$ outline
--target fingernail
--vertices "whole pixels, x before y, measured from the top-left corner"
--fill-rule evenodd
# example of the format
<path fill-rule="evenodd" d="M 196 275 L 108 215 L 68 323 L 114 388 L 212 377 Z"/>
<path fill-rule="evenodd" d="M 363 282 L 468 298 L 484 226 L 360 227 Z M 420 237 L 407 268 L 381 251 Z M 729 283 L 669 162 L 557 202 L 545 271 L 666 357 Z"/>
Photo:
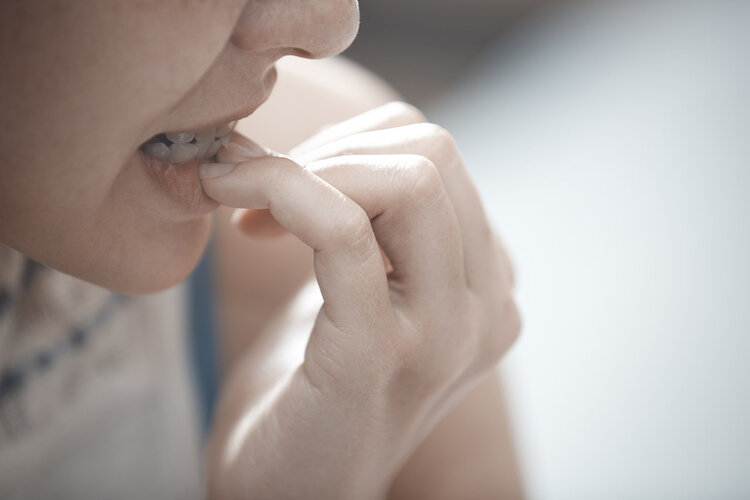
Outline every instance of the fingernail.
<path fill-rule="evenodd" d="M 218 177 L 229 173 L 236 167 L 237 163 L 204 163 L 199 166 L 198 170 L 199 178 L 201 179 Z"/>
<path fill-rule="evenodd" d="M 226 147 L 227 150 L 236 154 L 247 157 L 258 157 L 269 156 L 270 152 L 257 144 L 248 141 L 247 143 L 230 142 Z"/>

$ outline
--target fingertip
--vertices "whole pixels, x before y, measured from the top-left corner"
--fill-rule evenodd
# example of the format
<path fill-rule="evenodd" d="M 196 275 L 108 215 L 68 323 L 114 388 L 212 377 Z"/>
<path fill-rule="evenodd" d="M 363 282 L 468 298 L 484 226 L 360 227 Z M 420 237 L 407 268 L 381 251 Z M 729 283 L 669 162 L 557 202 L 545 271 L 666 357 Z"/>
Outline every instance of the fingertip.
<path fill-rule="evenodd" d="M 241 162 L 249 159 L 276 156 L 277 153 L 258 144 L 247 137 L 237 132 L 233 132 L 230 137 L 230 142 L 226 145 L 220 148 L 216 156 L 219 162 Z"/>
<path fill-rule="evenodd" d="M 201 181 L 226 175 L 233 171 L 237 164 L 234 162 L 227 162 L 225 163 L 204 163 L 198 166 L 198 176 Z"/>

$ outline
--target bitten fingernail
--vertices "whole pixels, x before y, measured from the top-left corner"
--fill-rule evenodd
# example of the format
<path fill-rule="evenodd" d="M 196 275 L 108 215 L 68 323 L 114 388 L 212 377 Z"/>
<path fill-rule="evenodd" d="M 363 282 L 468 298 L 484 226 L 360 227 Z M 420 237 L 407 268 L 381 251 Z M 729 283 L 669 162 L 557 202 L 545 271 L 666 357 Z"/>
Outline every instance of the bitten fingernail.
<path fill-rule="evenodd" d="M 245 143 L 231 142 L 225 147 L 229 152 L 246 157 L 258 157 L 269 156 L 270 152 L 255 143 Z"/>
<path fill-rule="evenodd" d="M 198 170 L 199 178 L 202 179 L 218 177 L 229 173 L 236 167 L 237 163 L 204 163 L 199 166 Z"/>

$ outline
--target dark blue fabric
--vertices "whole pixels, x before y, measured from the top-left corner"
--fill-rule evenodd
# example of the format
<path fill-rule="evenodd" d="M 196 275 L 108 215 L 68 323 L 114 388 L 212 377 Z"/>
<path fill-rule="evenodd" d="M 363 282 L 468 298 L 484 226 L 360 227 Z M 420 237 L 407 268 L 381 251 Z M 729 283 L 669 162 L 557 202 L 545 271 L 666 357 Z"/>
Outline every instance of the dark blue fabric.
<path fill-rule="evenodd" d="M 6 399 L 24 388 L 25 384 L 34 377 L 48 371 L 61 359 L 85 348 L 92 337 L 101 333 L 100 325 L 109 320 L 115 312 L 134 299 L 130 296 L 114 293 L 105 303 L 89 320 L 80 325 L 70 327 L 66 334 L 60 336 L 60 340 L 48 348 L 39 350 L 20 362 L 3 367 L 0 371 L 0 408 Z"/>
<path fill-rule="evenodd" d="M 15 299 L 20 296 L 26 291 L 36 275 L 41 270 L 46 269 L 46 266 L 29 258 L 25 258 L 24 269 L 19 283 L 17 283 L 13 289 L 6 289 L 4 288 L 0 290 L 0 322 L 10 310 Z"/>
<path fill-rule="evenodd" d="M 56 342 L 28 355 L 25 359 L 16 360 L 0 368 L 0 414 L 5 401 L 25 388 L 26 384 L 35 377 L 51 370 L 60 360 L 85 348 L 89 340 L 102 332 L 100 326 L 110 320 L 114 313 L 119 310 L 132 300 L 132 296 L 113 293 L 100 309 L 92 316 L 83 322 L 67 327 L 67 332 L 59 334 Z M 10 313 L 14 302 L 21 299 L 28 290 L 36 277 L 42 273 L 53 272 L 50 268 L 30 258 L 25 258 L 24 268 L 19 281 L 9 289 L 0 290 L 0 322 Z"/>
<path fill-rule="evenodd" d="M 191 358 L 204 438 L 211 425 L 214 410 L 218 394 L 220 373 L 219 369 L 218 336 L 216 330 L 214 299 L 213 263 L 214 245 L 212 237 L 199 263 L 188 279 L 188 317 L 190 324 L 190 347 Z"/>

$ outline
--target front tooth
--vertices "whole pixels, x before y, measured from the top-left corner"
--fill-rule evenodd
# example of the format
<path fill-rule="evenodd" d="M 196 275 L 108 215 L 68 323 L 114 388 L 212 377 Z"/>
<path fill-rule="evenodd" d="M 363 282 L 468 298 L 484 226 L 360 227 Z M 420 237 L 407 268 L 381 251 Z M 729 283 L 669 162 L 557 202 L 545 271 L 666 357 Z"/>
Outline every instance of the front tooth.
<path fill-rule="evenodd" d="M 194 159 L 198 153 L 199 147 L 194 144 L 174 144 L 170 146 L 169 161 L 173 163 L 182 163 Z"/>
<path fill-rule="evenodd" d="M 198 147 L 198 151 L 196 155 L 196 157 L 201 158 L 205 158 L 208 151 L 212 145 L 214 143 L 210 142 L 198 142 L 195 145 Z"/>
<path fill-rule="evenodd" d="M 207 155 L 209 158 L 215 155 L 221 147 L 222 145 L 219 139 L 216 139 L 212 144 L 207 153 Z"/>
<path fill-rule="evenodd" d="M 167 140 L 168 139 L 174 143 L 179 144 L 183 144 L 188 143 L 193 140 L 196 134 L 185 132 L 180 132 L 176 133 L 166 133 Z"/>
<path fill-rule="evenodd" d="M 161 142 L 157 142 L 144 145 L 144 151 L 148 154 L 160 160 L 167 160 L 170 156 L 170 151 L 169 147 L 165 144 Z"/>
<path fill-rule="evenodd" d="M 196 142 L 209 142 L 213 140 L 215 136 L 215 129 L 214 128 L 196 133 L 195 136 Z"/>
<path fill-rule="evenodd" d="M 207 152 L 212 145 L 214 139 L 215 129 L 211 129 L 203 132 L 198 132 L 195 137 L 196 141 L 196 145 L 200 148 L 197 154 L 197 157 L 201 158 L 205 157 Z"/>
<path fill-rule="evenodd" d="M 229 135 L 229 134 L 232 130 L 234 123 L 235 122 L 231 122 L 220 126 L 216 128 L 215 136 L 216 138 L 220 138 Z"/>

